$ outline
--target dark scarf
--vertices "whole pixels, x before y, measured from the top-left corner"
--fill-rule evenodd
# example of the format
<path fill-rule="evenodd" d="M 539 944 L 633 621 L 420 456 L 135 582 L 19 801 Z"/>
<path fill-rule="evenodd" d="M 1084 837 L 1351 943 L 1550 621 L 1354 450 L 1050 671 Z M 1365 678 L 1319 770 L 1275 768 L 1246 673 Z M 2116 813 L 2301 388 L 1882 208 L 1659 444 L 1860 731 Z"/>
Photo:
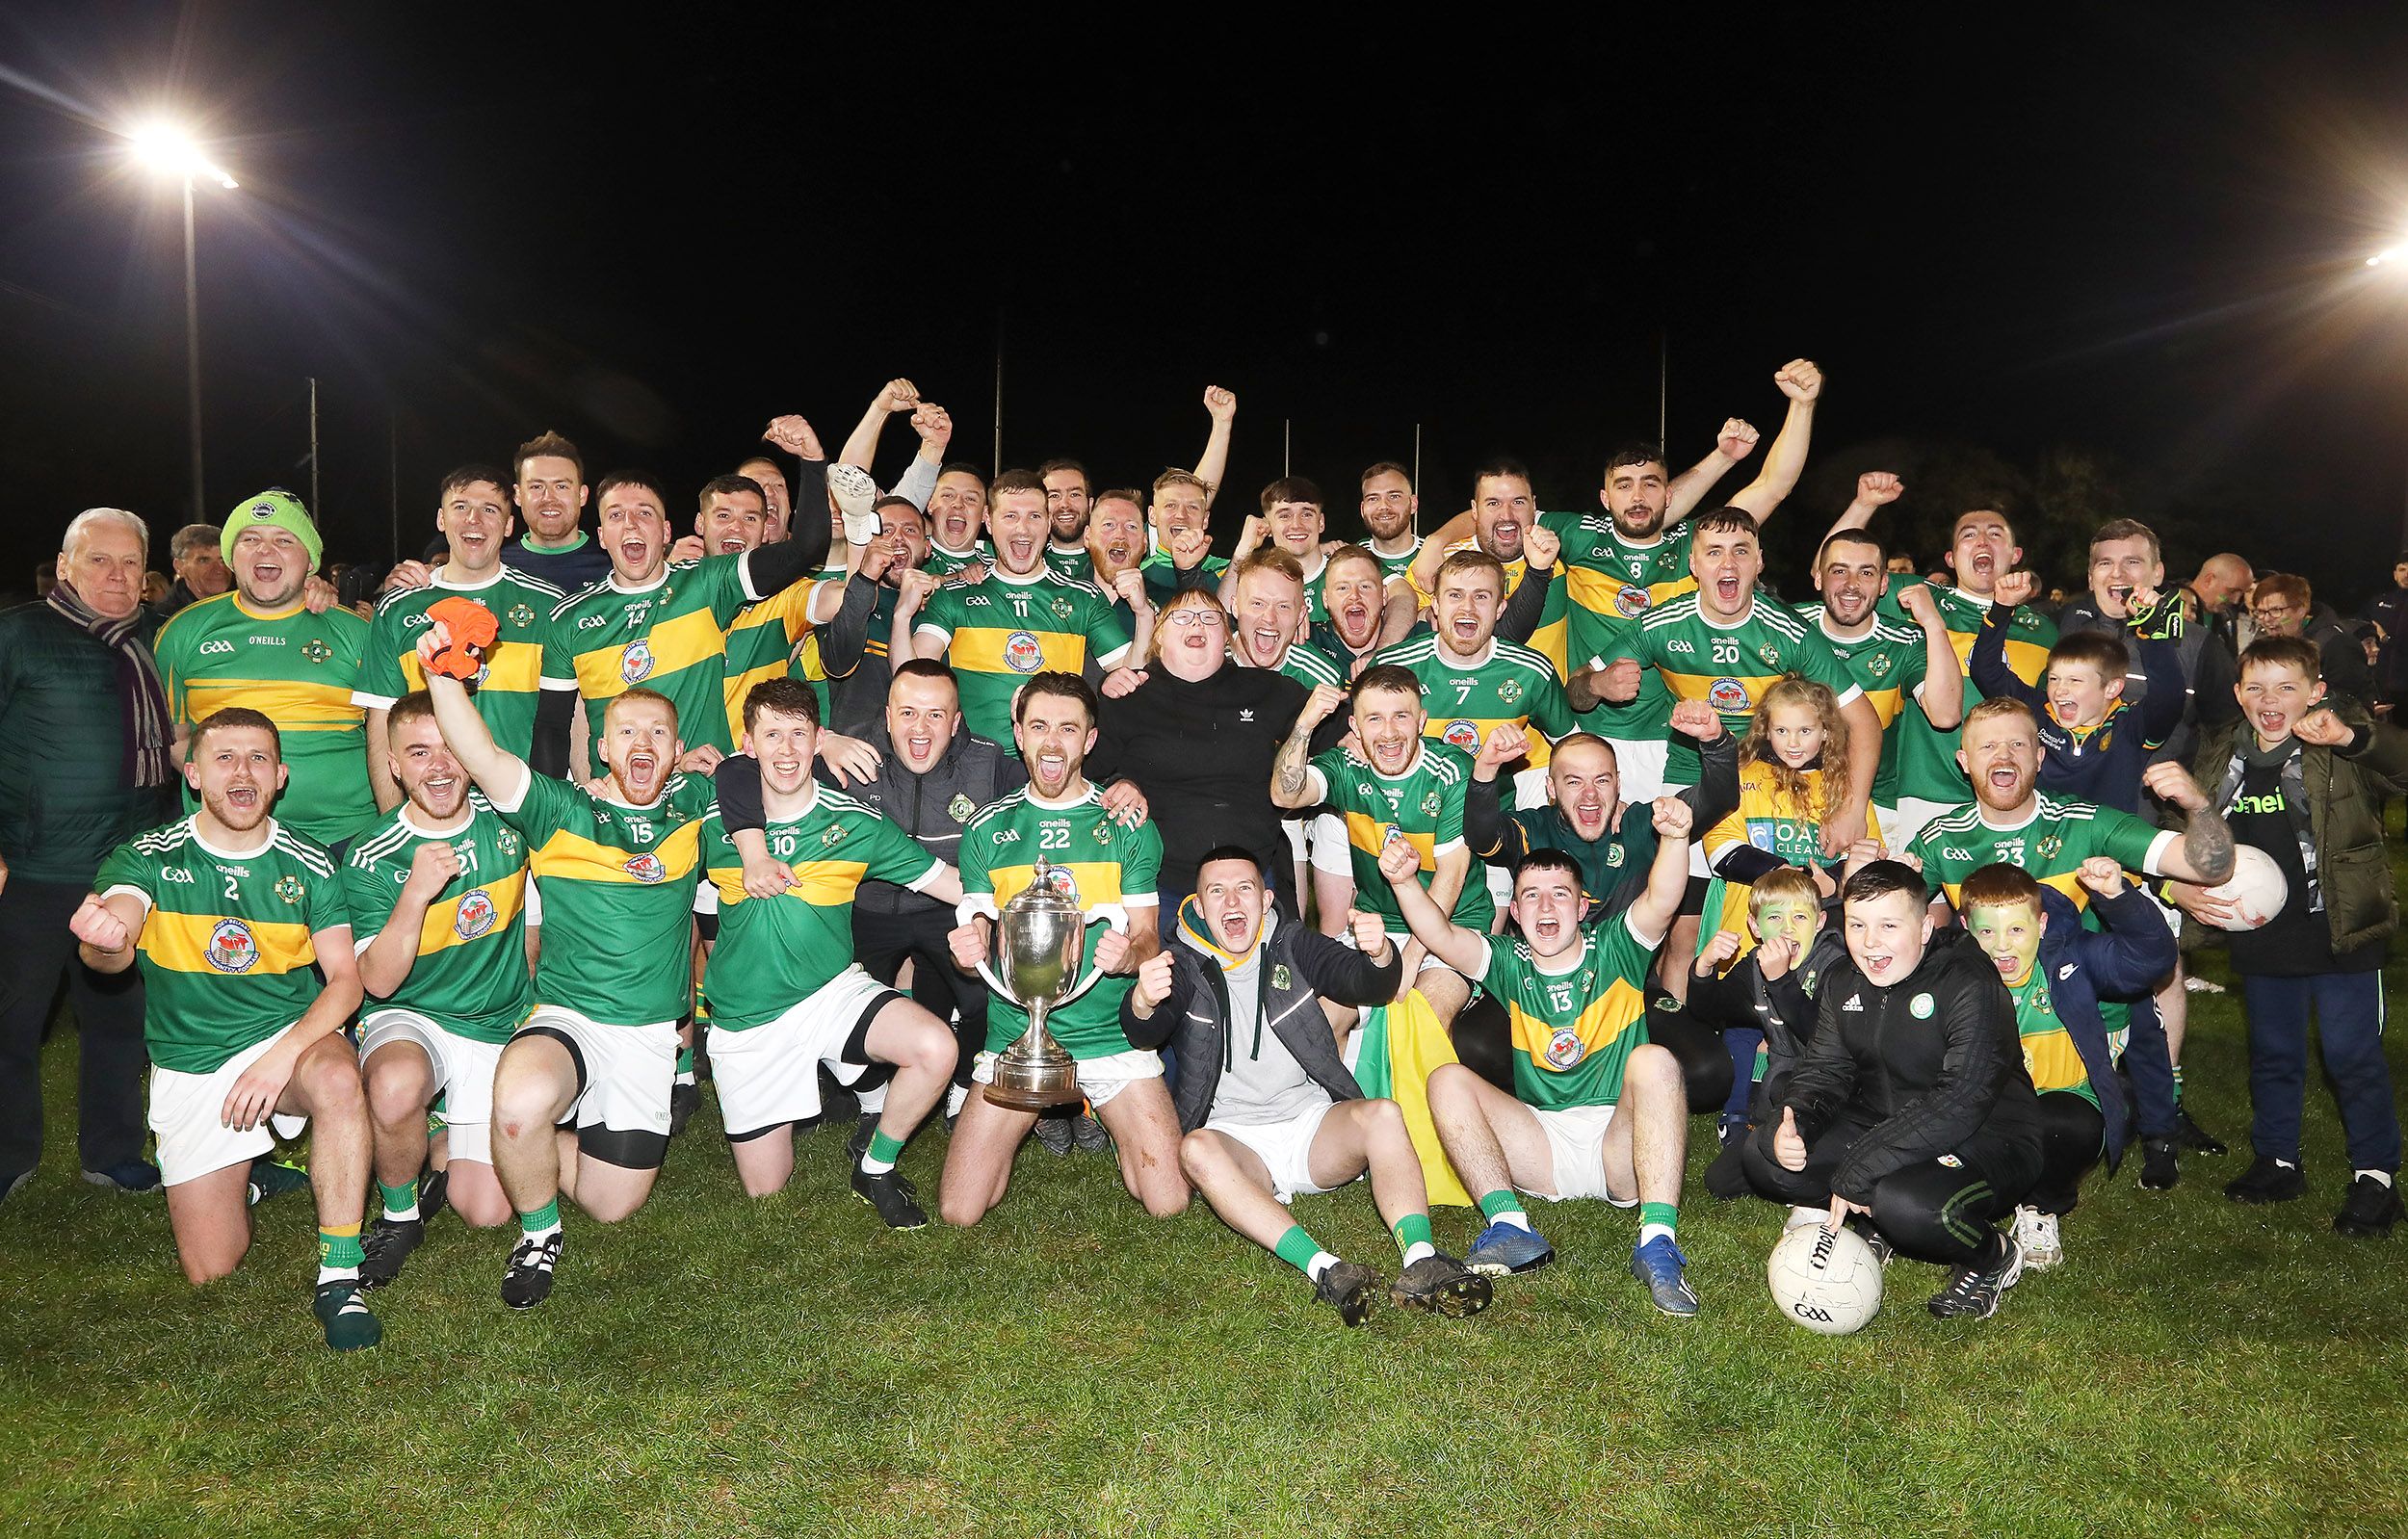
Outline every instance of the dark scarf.
<path fill-rule="evenodd" d="M 104 619 L 65 583 L 56 584 L 47 599 L 48 605 L 75 625 L 116 652 L 118 697 L 124 726 L 121 770 L 126 784 L 138 789 L 166 785 L 170 771 L 170 733 L 166 694 L 149 647 L 134 635 L 144 616 L 140 609 L 122 620 Z"/>

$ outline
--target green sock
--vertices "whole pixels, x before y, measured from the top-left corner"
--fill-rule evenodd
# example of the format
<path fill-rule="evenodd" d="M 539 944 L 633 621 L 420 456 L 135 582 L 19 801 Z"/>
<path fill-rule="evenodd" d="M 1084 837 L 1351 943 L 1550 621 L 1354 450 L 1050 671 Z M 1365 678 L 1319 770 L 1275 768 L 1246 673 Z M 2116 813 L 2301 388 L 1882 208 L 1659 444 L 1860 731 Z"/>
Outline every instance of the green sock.
<path fill-rule="evenodd" d="M 561 1219 L 558 1198 L 554 1197 L 539 1210 L 520 1214 L 522 1233 L 529 1234 L 544 1233 L 561 1227 Z"/>
<path fill-rule="evenodd" d="M 1299 1226 L 1292 1225 L 1280 1238 L 1273 1247 L 1276 1256 L 1309 1277 L 1314 1277 L 1315 1264 L 1328 1254 Z"/>
<path fill-rule="evenodd" d="M 1435 1251 L 1431 1224 L 1427 1213 L 1410 1213 L 1399 1220 L 1392 1230 L 1405 1265 L 1410 1265 L 1421 1257 L 1415 1253 L 1415 1246 L 1423 1247 L 1422 1255 Z"/>
<path fill-rule="evenodd" d="M 675 1058 L 674 1074 L 682 1082 L 691 1083 L 694 1070 L 694 1050 L 690 1046 L 682 1046 L 678 1051 Z"/>
<path fill-rule="evenodd" d="M 1518 1194 L 1509 1189 L 1499 1189 L 1482 1194 L 1478 1201 L 1482 1215 L 1490 1220 L 1512 1223 L 1527 1229 L 1530 1225 Z"/>
<path fill-rule="evenodd" d="M 888 1135 L 881 1125 L 874 1133 L 873 1137 L 860 1161 L 860 1168 L 866 1174 L 875 1176 L 892 1170 L 903 1146 L 903 1141 Z"/>
<path fill-rule="evenodd" d="M 379 1182 L 379 1188 L 383 1201 L 385 1218 L 397 1221 L 405 1221 L 418 1217 L 418 1182 L 413 1178 L 397 1187 Z"/>
<path fill-rule="evenodd" d="M 359 1224 L 319 1229 L 319 1243 L 322 1270 L 328 1268 L 347 1268 L 355 1270 L 364 1260 Z"/>
<path fill-rule="evenodd" d="M 2173 1097 L 2178 1107 L 2182 1104 L 2184 1087 L 2184 1073 L 2181 1064 L 2173 1064 L 2171 1068 L 2173 1086 Z"/>
<path fill-rule="evenodd" d="M 1652 1232 L 1660 1228 L 1664 1238 L 1676 1238 L 1678 1204 L 1647 1202 L 1640 1206 L 1640 1244 L 1657 1237 Z"/>

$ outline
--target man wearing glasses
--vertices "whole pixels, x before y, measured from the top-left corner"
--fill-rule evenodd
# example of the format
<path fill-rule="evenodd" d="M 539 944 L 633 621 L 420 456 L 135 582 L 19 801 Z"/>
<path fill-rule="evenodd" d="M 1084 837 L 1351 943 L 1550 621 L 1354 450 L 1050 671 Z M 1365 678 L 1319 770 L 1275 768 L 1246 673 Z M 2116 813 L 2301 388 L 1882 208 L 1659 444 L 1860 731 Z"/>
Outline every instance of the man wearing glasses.
<path fill-rule="evenodd" d="M 2375 682 L 2362 640 L 2330 608 L 2315 603 L 2312 587 L 2305 577 L 2276 572 L 2259 578 L 2248 595 L 2251 639 L 2272 637 L 2293 637 L 2305 639 L 2318 648 L 2322 678 L 2329 691 L 2371 705 Z"/>

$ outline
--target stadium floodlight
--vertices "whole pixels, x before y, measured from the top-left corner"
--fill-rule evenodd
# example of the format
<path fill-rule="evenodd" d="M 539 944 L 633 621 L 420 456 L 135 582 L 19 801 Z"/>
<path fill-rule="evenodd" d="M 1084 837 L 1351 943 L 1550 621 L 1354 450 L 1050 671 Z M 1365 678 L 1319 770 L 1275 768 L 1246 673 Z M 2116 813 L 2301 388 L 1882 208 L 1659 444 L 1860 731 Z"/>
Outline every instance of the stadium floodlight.
<path fill-rule="evenodd" d="M 240 186 L 229 172 L 203 155 L 194 138 L 186 131 L 165 120 L 152 120 L 124 132 L 136 160 L 155 170 L 179 177 L 182 185 L 190 449 L 194 522 L 205 522 L 208 517 L 203 470 L 195 197 L 196 181 L 207 180 L 228 192 Z"/>
<path fill-rule="evenodd" d="M 207 159 L 190 134 L 167 122 L 152 122 L 136 127 L 126 134 L 136 157 L 151 169 L 182 176 L 188 180 L 200 179 L 211 180 L 224 190 L 236 190 L 240 183 L 222 167 Z"/>

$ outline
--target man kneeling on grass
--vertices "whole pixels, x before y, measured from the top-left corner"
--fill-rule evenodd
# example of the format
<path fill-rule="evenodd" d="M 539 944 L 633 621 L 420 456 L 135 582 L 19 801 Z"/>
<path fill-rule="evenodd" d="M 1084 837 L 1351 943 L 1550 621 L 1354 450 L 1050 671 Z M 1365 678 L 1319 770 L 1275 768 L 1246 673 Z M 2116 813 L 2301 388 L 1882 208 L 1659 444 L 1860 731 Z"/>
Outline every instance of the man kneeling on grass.
<path fill-rule="evenodd" d="M 1447 965 L 1480 982 L 1504 1003 L 1510 1022 L 1515 1094 L 1509 1096 L 1460 1063 L 1442 1065 L 1428 1081 L 1429 1109 L 1448 1158 L 1489 1219 L 1466 1259 L 1475 1270 L 1494 1274 L 1531 1270 L 1552 1259 L 1554 1249 L 1531 1226 L 1517 1192 L 1557 1200 L 1599 1196 L 1618 1207 L 1640 1206 L 1640 1236 L 1630 1265 L 1662 1313 L 1688 1317 L 1698 1309 L 1674 1235 L 1686 1150 L 1688 1104 L 1681 1064 L 1667 1049 L 1646 1041 L 1644 980 L 1686 891 L 1692 813 L 1688 803 L 1669 796 L 1652 804 L 1659 841 L 1644 891 L 1618 919 L 1589 932 L 1581 923 L 1586 903 L 1578 864 L 1562 850 L 1533 850 L 1515 866 L 1510 912 L 1523 939 L 1492 938 L 1451 923 L 1417 880 L 1418 853 L 1407 841 L 1392 839 L 1379 864 L 1417 940 Z"/>
<path fill-rule="evenodd" d="M 1372 1267 L 1325 1252 L 1284 1210 L 1294 1194 L 1330 1191 L 1370 1173 L 1374 1198 L 1400 1246 L 1401 1270 L 1389 1291 L 1395 1303 L 1455 1317 L 1476 1314 L 1490 1302 L 1490 1283 L 1434 1246 L 1421 1164 L 1396 1102 L 1366 1097 L 1340 1056 L 1328 1004 L 1346 1012 L 1385 1003 L 1396 995 L 1400 958 L 1375 914 L 1348 912 L 1353 948 L 1269 912 L 1262 870 L 1249 850 L 1226 845 L 1208 852 L 1198 866 L 1196 894 L 1178 915 L 1175 941 L 1145 962 L 1123 1004 L 1123 1025 L 1132 1042 L 1172 1041 L 1180 1070 L 1174 1100 L 1182 1131 L 1181 1168 L 1225 1223 L 1302 1271 L 1349 1327 L 1364 1321 L 1377 1285 Z"/>

